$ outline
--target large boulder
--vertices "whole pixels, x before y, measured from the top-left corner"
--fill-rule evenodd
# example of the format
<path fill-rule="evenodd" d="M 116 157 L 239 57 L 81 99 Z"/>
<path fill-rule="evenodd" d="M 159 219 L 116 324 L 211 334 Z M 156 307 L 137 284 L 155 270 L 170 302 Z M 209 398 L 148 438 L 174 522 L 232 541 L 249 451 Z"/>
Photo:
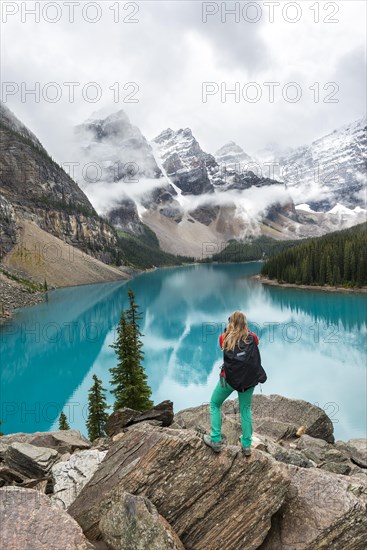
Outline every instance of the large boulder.
<path fill-rule="evenodd" d="M 132 495 L 128 493 L 123 493 L 119 501 L 111 504 L 102 513 L 99 525 L 103 541 L 108 544 L 108 547 L 114 550 L 125 550 L 129 549 L 140 550 L 184 550 L 184 547 L 175 532 L 158 512 L 155 506 L 145 497 Z"/>
<path fill-rule="evenodd" d="M 35 479 L 44 478 L 49 472 L 52 466 L 58 458 L 58 454 L 56 450 L 44 447 L 39 447 L 26 443 L 20 443 L 14 442 L 7 446 L 6 452 L 4 454 L 4 461 L 7 466 L 26 478 L 31 479 Z"/>
<path fill-rule="evenodd" d="M 334 443 L 333 426 L 332 422 L 323 409 L 305 401 L 301 400 L 290 399 L 276 394 L 271 395 L 255 394 L 252 401 L 252 412 L 253 416 L 254 430 L 260 433 L 281 438 L 293 436 L 302 425 L 305 429 L 305 433 L 316 438 L 320 438 L 330 443 Z M 285 431 L 284 435 L 279 437 L 281 430 Z"/>
<path fill-rule="evenodd" d="M 92 478 L 69 508 L 69 512 L 79 523 L 89 540 L 96 540 L 101 537 L 100 522 L 105 509 L 120 502 L 124 492 L 147 497 L 173 528 L 187 549 L 200 548 L 218 548 L 255 550 L 263 541 L 271 525 L 271 518 L 281 505 L 289 483 L 286 473 L 271 456 L 255 449 L 249 458 L 244 457 L 238 446 L 226 446 L 218 456 L 204 444 L 201 438 L 195 431 L 156 427 L 145 422 L 130 427 L 118 442 L 114 443 L 103 461 Z"/>
<path fill-rule="evenodd" d="M 53 494 L 51 498 L 63 509 L 67 509 L 93 475 L 106 455 L 108 451 L 100 451 L 96 449 L 75 452 L 67 461 L 60 462 L 54 465 L 52 469 L 52 474 L 54 482 Z"/>
<path fill-rule="evenodd" d="M 336 475 L 316 468 L 306 469 L 282 465 L 291 476 L 291 482 L 284 504 L 272 519 L 272 528 L 259 550 L 364 550 L 367 538 L 367 517 L 366 513 L 367 499 L 367 482 L 358 478 Z"/>
<path fill-rule="evenodd" d="M 330 443 L 334 443 L 333 425 L 330 419 L 322 409 L 305 401 L 289 399 L 278 395 L 272 395 L 254 394 L 252 400 L 252 412 L 253 428 L 256 433 L 267 436 L 277 441 L 283 439 L 295 438 L 298 430 L 302 425 L 305 433 L 316 438 L 321 438 Z M 223 433 L 226 437 L 228 442 L 234 443 L 241 431 L 238 399 L 224 401 L 222 406 L 223 428 Z M 197 407 L 186 409 L 177 413 L 173 420 L 183 427 L 191 428 L 201 425 L 208 431 L 210 430 L 210 419 L 209 404 L 204 404 Z"/>
<path fill-rule="evenodd" d="M 121 409 L 119 409 L 110 415 L 105 425 L 105 432 L 111 437 L 123 431 L 123 429 L 133 424 L 145 421 L 153 421 L 159 426 L 166 427 L 171 425 L 174 417 L 173 410 L 173 405 L 172 401 L 166 400 L 153 407 L 153 408 L 143 412 L 134 410 L 126 407 Z"/>
<path fill-rule="evenodd" d="M 16 487 L 0 488 L 0 515 L 1 519 L 0 540 L 0 547 L 7 550 L 88 550 L 94 548 L 84 536 L 82 530 L 75 520 L 66 513 L 53 506 L 49 498 L 38 491 L 30 489 L 23 489 Z"/>
<path fill-rule="evenodd" d="M 357 438 L 355 439 L 351 439 L 346 442 L 346 449 L 352 461 L 362 468 L 367 468 L 367 438 Z"/>

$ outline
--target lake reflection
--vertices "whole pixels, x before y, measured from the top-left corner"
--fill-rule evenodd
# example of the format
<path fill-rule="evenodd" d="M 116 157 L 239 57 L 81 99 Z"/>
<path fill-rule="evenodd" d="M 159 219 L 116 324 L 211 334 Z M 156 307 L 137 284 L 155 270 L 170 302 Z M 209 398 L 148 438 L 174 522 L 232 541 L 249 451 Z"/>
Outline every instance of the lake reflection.
<path fill-rule="evenodd" d="M 183 268 L 163 269 L 141 275 L 126 284 L 121 282 L 70 288 L 50 292 L 48 303 L 19 311 L 14 320 L 1 329 L 1 388 L 3 429 L 5 433 L 55 429 L 61 408 L 71 417 L 71 426 L 86 433 L 84 420 L 88 390 L 95 372 L 109 388 L 109 368 L 115 365 L 116 357 L 110 345 L 114 340 L 121 309 L 127 306 L 127 288 L 132 286 L 144 316 L 141 328 L 144 335 L 145 366 L 155 402 L 170 398 L 174 403 L 175 411 L 209 401 L 211 392 L 217 380 L 221 359 L 218 338 L 230 313 L 237 308 L 246 313 L 251 328 L 259 335 L 263 364 L 268 374 L 268 381 L 254 392 L 276 393 L 317 403 L 333 418 L 336 438 L 366 437 L 366 296 L 289 289 L 263 286 L 249 277 L 260 270 L 260 263 L 191 266 Z"/>

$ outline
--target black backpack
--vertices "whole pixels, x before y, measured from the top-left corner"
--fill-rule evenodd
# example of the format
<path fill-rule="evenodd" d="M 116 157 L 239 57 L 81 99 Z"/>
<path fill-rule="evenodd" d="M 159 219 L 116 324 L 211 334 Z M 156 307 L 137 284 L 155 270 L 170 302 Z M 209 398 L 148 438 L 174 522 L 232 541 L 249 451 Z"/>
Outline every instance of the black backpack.
<path fill-rule="evenodd" d="M 242 342 L 236 345 L 234 351 L 224 350 L 223 355 L 224 362 L 223 365 L 226 380 L 236 391 L 242 391 L 251 387 L 255 386 L 259 383 L 264 383 L 267 379 L 266 373 L 261 364 L 261 357 L 258 347 L 252 334 L 248 334 L 248 339 L 249 343 Z"/>

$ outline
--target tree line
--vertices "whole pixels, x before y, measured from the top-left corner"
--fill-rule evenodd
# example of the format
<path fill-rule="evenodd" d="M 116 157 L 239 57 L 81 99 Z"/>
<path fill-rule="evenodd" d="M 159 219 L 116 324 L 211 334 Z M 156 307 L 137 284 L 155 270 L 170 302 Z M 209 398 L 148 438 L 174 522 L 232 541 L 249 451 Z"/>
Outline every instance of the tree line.
<path fill-rule="evenodd" d="M 111 392 L 115 398 L 113 407 L 115 411 L 121 408 L 126 407 L 140 411 L 148 410 L 154 403 L 150 400 L 151 390 L 147 381 L 147 377 L 142 363 L 144 356 L 143 350 L 142 335 L 139 324 L 142 317 L 135 299 L 133 289 L 128 290 L 129 307 L 123 311 L 117 329 L 117 340 L 111 345 L 117 356 L 117 365 L 110 369 L 111 377 Z M 104 428 L 108 415 L 108 408 L 106 397 L 106 389 L 102 387 L 102 382 L 94 373 L 93 382 L 88 394 L 88 413 L 86 425 L 90 442 L 106 435 Z M 62 411 L 59 418 L 59 430 L 69 430 L 70 428 L 66 414 Z"/>
<path fill-rule="evenodd" d="M 311 285 L 325 285 L 351 287 L 361 287 L 367 285 L 367 223 L 363 223 L 349 229 L 338 231 L 321 237 L 309 239 L 301 244 L 283 251 L 266 261 L 261 271 L 261 275 L 282 282 Z"/>

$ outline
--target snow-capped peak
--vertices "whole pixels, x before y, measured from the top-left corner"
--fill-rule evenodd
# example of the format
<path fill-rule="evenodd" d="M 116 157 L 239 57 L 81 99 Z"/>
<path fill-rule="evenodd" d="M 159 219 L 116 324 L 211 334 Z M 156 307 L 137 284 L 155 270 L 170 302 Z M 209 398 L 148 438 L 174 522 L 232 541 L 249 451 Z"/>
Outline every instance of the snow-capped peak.
<path fill-rule="evenodd" d="M 244 170 L 248 164 L 253 162 L 252 158 L 239 146 L 233 141 L 230 141 L 223 146 L 215 153 L 215 157 L 218 164 L 225 165 L 227 169 L 235 169 L 239 171 L 244 171 Z"/>

